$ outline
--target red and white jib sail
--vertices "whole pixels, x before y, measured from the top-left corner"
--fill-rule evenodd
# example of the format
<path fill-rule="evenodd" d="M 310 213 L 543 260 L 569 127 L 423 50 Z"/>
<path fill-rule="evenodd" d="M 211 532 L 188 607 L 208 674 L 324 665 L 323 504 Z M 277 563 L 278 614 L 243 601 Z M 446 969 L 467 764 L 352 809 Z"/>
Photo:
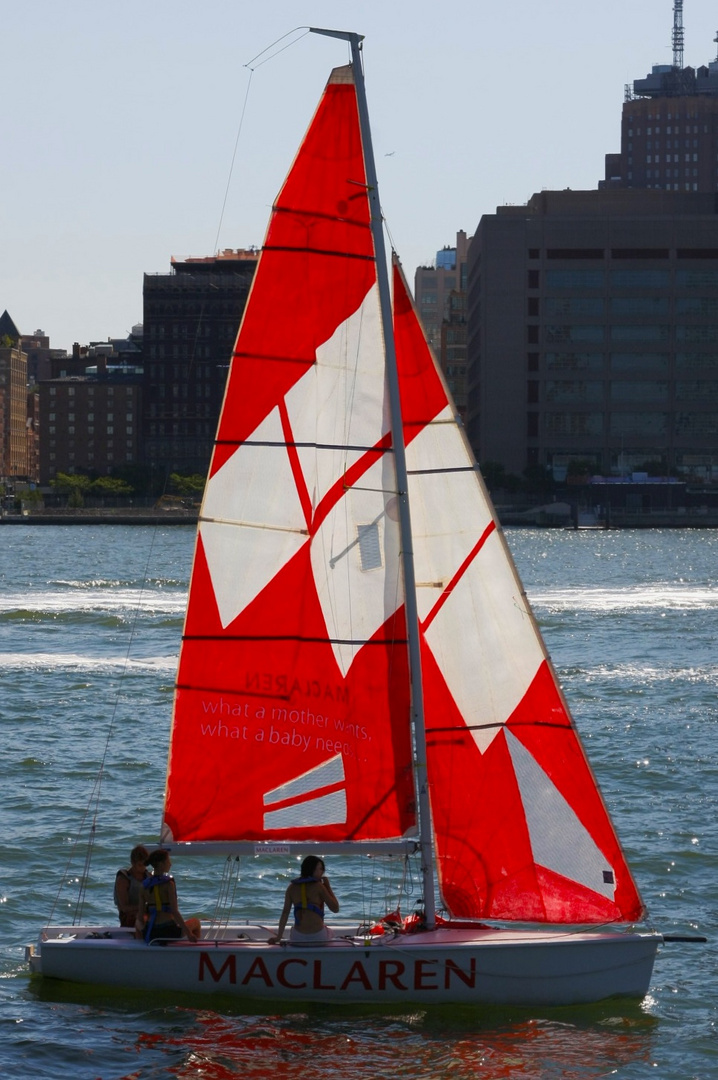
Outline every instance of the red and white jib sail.
<path fill-rule="evenodd" d="M 481 480 L 418 321 L 399 267 L 394 268 L 394 323 L 407 459 L 421 642 L 429 778 L 440 887 L 444 904 L 453 916 L 570 923 L 636 920 L 642 916 L 642 904 L 555 677 Z"/>
<path fill-rule="evenodd" d="M 273 210 L 233 358 L 200 520 L 176 690 L 165 806 L 164 839 L 178 841 L 393 839 L 415 831 L 416 817 L 410 739 L 407 647 L 394 494 L 396 485 L 385 389 L 385 358 L 356 91 L 350 67 L 335 69 Z"/>

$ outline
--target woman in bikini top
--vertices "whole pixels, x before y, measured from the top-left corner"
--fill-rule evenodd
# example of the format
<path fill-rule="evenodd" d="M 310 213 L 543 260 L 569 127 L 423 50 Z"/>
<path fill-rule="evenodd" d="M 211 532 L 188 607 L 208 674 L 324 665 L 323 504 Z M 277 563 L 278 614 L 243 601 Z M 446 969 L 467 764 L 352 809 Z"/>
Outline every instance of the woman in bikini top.
<path fill-rule="evenodd" d="M 325 905 L 334 913 L 339 912 L 339 904 L 334 894 L 328 879 L 324 874 L 325 868 L 323 860 L 315 856 L 307 856 L 302 863 L 300 877 L 291 882 L 286 891 L 284 905 L 280 919 L 277 935 L 268 939 L 270 944 L 276 944 L 281 941 L 290 913 L 294 912 L 294 923 L 290 935 L 290 940 L 294 941 L 327 939 L 330 935 L 324 924 L 324 909 Z"/>

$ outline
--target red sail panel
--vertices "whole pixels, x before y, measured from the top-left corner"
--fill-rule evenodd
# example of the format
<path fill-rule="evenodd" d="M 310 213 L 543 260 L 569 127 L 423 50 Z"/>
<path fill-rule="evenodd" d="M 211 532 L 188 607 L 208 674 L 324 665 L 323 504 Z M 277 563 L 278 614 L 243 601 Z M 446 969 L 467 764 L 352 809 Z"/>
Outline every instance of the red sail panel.
<path fill-rule="evenodd" d="M 396 483 L 386 416 L 385 361 L 356 96 L 349 69 L 338 69 L 333 75 L 274 209 L 232 361 L 212 466 L 202 506 L 176 690 L 165 809 L 165 836 L 175 841 L 308 840 L 330 841 L 392 839 L 415 831 L 406 636 L 397 521 L 392 506 Z"/>
<path fill-rule="evenodd" d="M 447 391 L 425 339 L 399 267 L 394 268 L 394 324 L 408 467 L 418 604 L 421 628 L 428 771 L 440 886 L 444 903 L 454 917 L 573 923 L 639 919 L 643 907 L 577 733 L 555 679 L 538 630 Z"/>

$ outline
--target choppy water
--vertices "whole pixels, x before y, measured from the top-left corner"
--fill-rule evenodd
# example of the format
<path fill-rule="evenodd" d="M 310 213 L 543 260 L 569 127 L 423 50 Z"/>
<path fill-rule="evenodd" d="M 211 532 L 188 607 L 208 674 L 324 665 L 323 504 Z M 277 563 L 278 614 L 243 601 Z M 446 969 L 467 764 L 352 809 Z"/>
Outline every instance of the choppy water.
<path fill-rule="evenodd" d="M 24 948 L 55 908 L 55 922 L 72 915 L 73 880 L 81 871 L 81 853 L 72 851 L 112 726 L 101 797 L 100 825 L 85 909 L 89 921 L 112 919 L 111 880 L 134 842 L 156 838 L 161 809 L 171 693 L 193 543 L 193 530 L 108 527 L 0 527 L 0 721 L 3 744 L 0 867 L 0 1076 L 84 1080 L 257 1077 L 428 1078 L 666 1078 L 704 1080 L 718 1076 L 718 973 L 716 963 L 718 868 L 718 531 L 591 532 L 509 531 L 509 541 L 654 924 L 664 931 L 697 930 L 709 936 L 709 945 L 667 945 L 659 955 L 649 997 L 641 1004 L 611 1003 L 589 1008 L 554 1010 L 343 1010 L 326 1007 L 250 1010 L 233 1002 L 67 987 L 31 981 L 24 970 Z M 219 872 L 189 858 L 176 867 L 184 914 L 212 912 Z M 244 879 L 254 915 L 276 920 L 282 865 Z M 364 883 L 336 860 L 331 877 L 345 909 L 361 911 Z"/>

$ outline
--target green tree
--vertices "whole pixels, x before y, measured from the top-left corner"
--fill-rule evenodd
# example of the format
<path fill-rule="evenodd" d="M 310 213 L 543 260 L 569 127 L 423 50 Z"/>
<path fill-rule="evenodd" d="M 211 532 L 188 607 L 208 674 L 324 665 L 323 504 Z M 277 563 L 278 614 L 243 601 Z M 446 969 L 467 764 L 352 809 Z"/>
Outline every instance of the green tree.
<path fill-rule="evenodd" d="M 84 506 L 84 495 L 90 487 L 91 481 L 89 477 L 83 474 L 67 474 L 59 472 L 54 480 L 50 480 L 50 485 L 59 492 L 68 495 L 67 505 L 71 508 L 79 508 Z"/>
<path fill-rule="evenodd" d="M 199 474 L 184 475 L 177 473 L 170 474 L 170 489 L 181 496 L 186 497 L 199 496 L 203 492 L 205 484 L 205 477 Z"/>
<path fill-rule="evenodd" d="M 91 482 L 90 478 L 84 474 L 66 474 L 58 471 L 57 477 L 50 481 L 50 486 L 56 489 L 59 493 L 70 494 L 77 492 L 82 495 L 90 488 Z"/>
<path fill-rule="evenodd" d="M 120 478 L 109 476 L 101 476 L 92 482 L 90 486 L 90 491 L 94 494 L 102 496 L 110 496 L 115 497 L 128 496 L 133 493 L 133 488 L 128 482 Z"/>

